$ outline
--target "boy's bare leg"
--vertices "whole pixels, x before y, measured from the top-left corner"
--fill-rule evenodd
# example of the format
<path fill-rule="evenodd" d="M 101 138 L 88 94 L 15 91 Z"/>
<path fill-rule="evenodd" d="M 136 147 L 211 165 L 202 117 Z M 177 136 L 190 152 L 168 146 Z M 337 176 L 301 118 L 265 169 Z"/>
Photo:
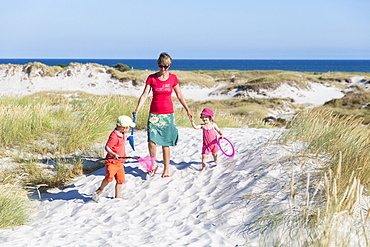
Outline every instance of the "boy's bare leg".
<path fill-rule="evenodd" d="M 204 172 L 206 169 L 207 155 L 202 155 L 202 167 L 201 172 Z"/>
<path fill-rule="evenodd" d="M 96 190 L 96 192 L 99 196 L 101 194 L 104 189 L 109 183 L 109 182 L 104 179 L 103 180 L 100 187 Z"/>
<path fill-rule="evenodd" d="M 124 198 L 120 196 L 122 189 L 122 183 L 116 183 L 115 190 L 115 198 L 118 198 L 126 200 L 128 198 Z"/>
<path fill-rule="evenodd" d="M 169 171 L 170 155 L 170 147 L 168 146 L 162 146 L 163 157 L 164 169 L 162 176 L 167 175 L 169 175 Z"/>

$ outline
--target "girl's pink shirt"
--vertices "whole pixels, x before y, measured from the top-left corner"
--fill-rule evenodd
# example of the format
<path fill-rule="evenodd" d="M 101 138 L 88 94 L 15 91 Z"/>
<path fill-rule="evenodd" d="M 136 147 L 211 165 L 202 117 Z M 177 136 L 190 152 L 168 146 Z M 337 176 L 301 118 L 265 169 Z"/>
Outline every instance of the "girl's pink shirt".
<path fill-rule="evenodd" d="M 218 149 L 217 140 L 217 134 L 213 124 L 212 123 L 212 128 L 208 129 L 203 125 L 202 124 L 203 136 L 203 140 L 202 155 L 207 155 L 210 153 L 217 153 Z"/>
<path fill-rule="evenodd" d="M 161 114 L 169 114 L 174 113 L 174 109 L 172 100 L 171 96 L 173 91 L 173 87 L 175 87 L 179 83 L 176 75 L 170 73 L 168 79 L 164 81 L 159 80 L 156 73 L 148 76 L 146 83 L 148 85 L 150 85 L 153 91 L 153 96 L 150 108 L 150 113 Z"/>

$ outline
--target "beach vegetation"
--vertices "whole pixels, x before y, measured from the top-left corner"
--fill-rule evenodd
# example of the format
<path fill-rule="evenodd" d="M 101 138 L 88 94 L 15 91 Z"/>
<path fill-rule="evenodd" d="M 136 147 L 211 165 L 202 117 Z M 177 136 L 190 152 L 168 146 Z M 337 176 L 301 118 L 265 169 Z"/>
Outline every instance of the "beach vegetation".
<path fill-rule="evenodd" d="M 318 109 L 306 110 L 301 112 L 296 116 L 296 120 L 292 121 L 284 135 L 282 140 L 289 141 L 304 141 L 307 145 L 306 152 L 318 155 L 324 154 L 328 157 L 326 165 L 327 169 L 337 170 L 340 163 L 343 181 L 337 191 L 342 191 L 347 187 L 351 180 L 351 175 L 360 179 L 361 183 L 367 186 L 370 184 L 370 156 L 368 155 L 370 151 L 370 130 L 368 126 L 363 124 L 363 119 L 352 116 L 342 116 L 330 111 Z"/>
<path fill-rule="evenodd" d="M 358 118 L 361 118 L 364 124 L 370 124 L 370 92 L 360 92 L 358 93 L 353 93 L 347 94 L 343 97 L 339 99 L 333 99 L 327 102 L 322 106 L 318 107 L 321 109 L 325 109 L 333 112 L 338 115 L 343 116 L 354 116 Z"/>
<path fill-rule="evenodd" d="M 111 66 L 114 68 L 115 68 L 121 72 L 125 72 L 130 70 L 129 66 L 125 64 L 120 63 L 116 63 L 118 64 Z"/>
<path fill-rule="evenodd" d="M 25 188 L 34 189 L 38 191 L 40 187 L 43 188 L 59 188 L 64 186 L 70 182 L 74 177 L 79 176 L 83 174 L 83 163 L 81 158 L 77 156 L 73 156 L 70 158 L 59 158 L 45 159 L 40 162 L 40 160 L 33 159 L 29 160 L 21 160 L 18 162 L 22 162 L 23 166 L 20 166 L 20 171 L 23 176 L 22 182 Z"/>
<path fill-rule="evenodd" d="M 214 79 L 214 78 L 206 74 L 200 73 L 196 71 L 182 71 L 174 70 L 176 71 L 171 71 L 171 73 L 174 73 L 177 77 L 182 87 L 185 86 L 199 86 L 200 88 L 205 87 L 214 87 L 217 83 Z"/>
<path fill-rule="evenodd" d="M 0 183 L 0 228 L 13 228 L 13 227 L 25 224 L 30 220 L 30 216 L 32 211 L 32 207 L 30 202 L 26 194 L 26 191 L 22 189 L 22 188 L 15 184 L 8 184 Z"/>
<path fill-rule="evenodd" d="M 295 174 L 293 169 L 290 183 L 286 186 L 290 188 L 289 202 L 290 212 L 271 215 L 273 209 L 269 208 L 268 213 L 270 217 L 261 216 L 259 226 L 263 236 L 261 241 L 265 244 L 271 246 L 278 246 L 282 243 L 287 246 L 349 246 L 351 242 L 355 241 L 361 246 L 369 246 L 369 228 L 367 222 L 370 214 L 363 214 L 360 203 L 362 197 L 368 194 L 370 165 L 370 130 L 368 126 L 363 124 L 362 120 L 353 116 L 341 116 L 325 109 L 313 109 L 300 112 L 291 122 L 281 139 L 284 144 L 301 142 L 305 144 L 305 148 L 301 150 L 299 156 L 303 161 L 301 167 L 306 166 L 305 159 L 315 159 L 322 165 L 314 170 L 304 178 Z"/>
<path fill-rule="evenodd" d="M 31 62 L 33 63 L 29 63 L 23 66 L 23 71 L 30 75 L 45 76 L 53 77 L 59 72 L 63 70 L 64 69 L 60 66 L 49 66 L 39 62 Z"/>
<path fill-rule="evenodd" d="M 215 113 L 215 118 L 219 126 L 224 127 L 263 127 L 280 127 L 284 125 L 282 122 L 277 122 L 267 125 L 262 121 L 266 116 L 270 115 L 272 111 L 278 111 L 287 106 L 297 110 L 301 109 L 297 105 L 292 104 L 293 100 L 289 98 L 232 98 L 234 99 L 217 100 L 195 101 L 190 101 L 188 104 L 194 114 L 200 113 L 205 108 L 211 108 Z"/>

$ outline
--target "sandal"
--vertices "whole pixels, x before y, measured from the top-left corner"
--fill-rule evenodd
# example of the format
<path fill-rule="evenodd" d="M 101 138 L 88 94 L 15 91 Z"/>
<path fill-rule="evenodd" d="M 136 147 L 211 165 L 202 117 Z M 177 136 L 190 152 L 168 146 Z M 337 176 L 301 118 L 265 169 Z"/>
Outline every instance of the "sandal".
<path fill-rule="evenodd" d="M 166 174 L 161 176 L 163 177 L 161 178 L 167 178 L 171 176 L 167 174 Z"/>
<path fill-rule="evenodd" d="M 148 174 L 152 177 L 153 177 L 158 169 L 158 165 L 157 164 L 156 168 L 155 168 L 148 172 Z"/>

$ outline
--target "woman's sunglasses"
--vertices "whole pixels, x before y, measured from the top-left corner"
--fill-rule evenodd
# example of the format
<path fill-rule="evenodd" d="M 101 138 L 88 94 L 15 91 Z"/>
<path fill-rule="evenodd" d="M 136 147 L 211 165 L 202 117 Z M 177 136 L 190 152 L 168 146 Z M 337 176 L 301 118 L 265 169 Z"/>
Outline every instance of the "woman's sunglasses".
<path fill-rule="evenodd" d="M 169 67 L 170 66 L 162 65 L 158 65 L 159 69 L 160 68 L 168 69 Z"/>

